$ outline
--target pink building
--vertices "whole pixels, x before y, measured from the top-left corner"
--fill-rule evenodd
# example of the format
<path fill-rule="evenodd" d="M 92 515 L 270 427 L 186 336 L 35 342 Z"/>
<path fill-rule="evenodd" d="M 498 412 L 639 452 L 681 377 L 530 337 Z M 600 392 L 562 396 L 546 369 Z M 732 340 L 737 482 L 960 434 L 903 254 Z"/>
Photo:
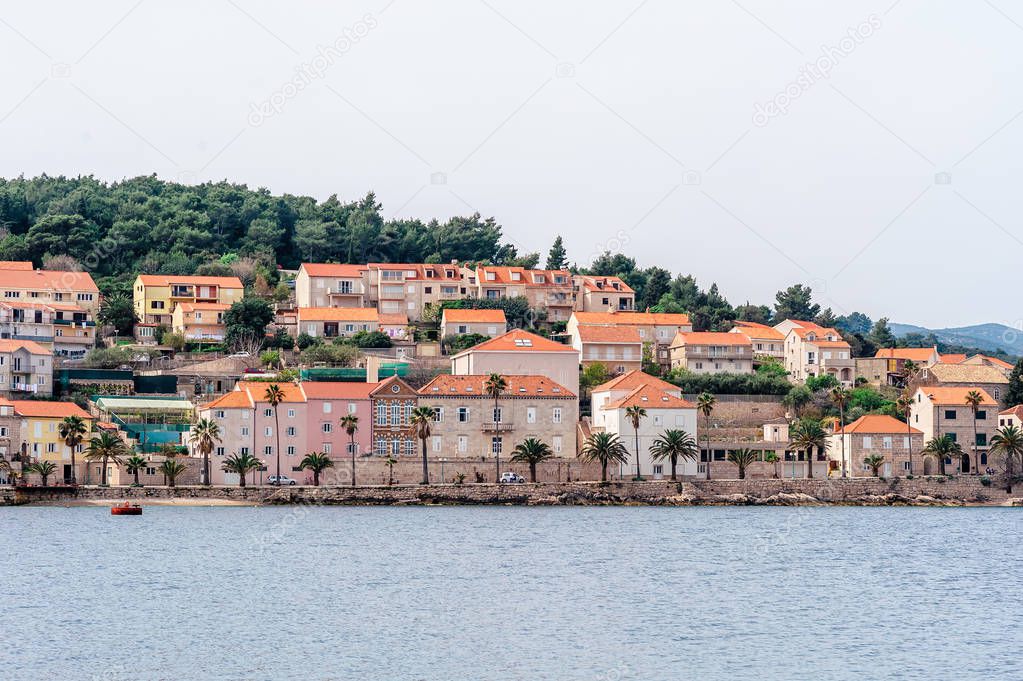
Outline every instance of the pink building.
<path fill-rule="evenodd" d="M 311 478 L 311 474 L 298 468 L 302 458 L 310 452 L 324 452 L 335 460 L 335 471 L 346 471 L 350 455 L 350 438 L 340 424 L 340 418 L 353 413 L 360 421 L 355 437 L 356 457 L 371 452 L 371 416 L 369 394 L 377 383 L 320 382 L 288 383 L 278 384 L 284 392 L 284 401 L 278 406 L 276 417 L 265 396 L 269 382 L 241 381 L 235 390 L 198 409 L 199 418 L 213 419 L 220 427 L 221 442 L 214 451 L 211 464 L 213 484 L 237 485 L 238 475 L 224 472 L 221 467 L 224 458 L 231 454 L 250 453 L 265 462 L 266 470 L 252 473 L 246 483 L 257 484 L 276 471 L 279 421 L 281 473 L 297 480 L 300 484 Z"/>

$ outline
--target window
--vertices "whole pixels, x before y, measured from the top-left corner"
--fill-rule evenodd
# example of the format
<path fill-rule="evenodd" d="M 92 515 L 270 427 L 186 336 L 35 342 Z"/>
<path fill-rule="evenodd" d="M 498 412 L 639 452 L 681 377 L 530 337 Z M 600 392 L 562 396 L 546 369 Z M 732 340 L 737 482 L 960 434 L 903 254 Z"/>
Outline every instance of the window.
<path fill-rule="evenodd" d="M 264 451 L 264 455 L 268 457 L 273 455 L 273 450 L 272 446 L 267 445 L 269 446 L 265 446 Z"/>
<path fill-rule="evenodd" d="M 214 417 L 218 419 L 222 419 L 225 418 L 225 411 L 221 410 L 218 410 L 214 412 Z"/>
<path fill-rule="evenodd" d="M 903 469 L 908 472 L 911 471 L 910 461 L 904 461 L 903 464 Z"/>
<path fill-rule="evenodd" d="M 249 435 L 249 428 L 246 426 L 244 426 L 240 428 L 240 435 L 244 437 Z"/>
<path fill-rule="evenodd" d="M 405 449 L 405 456 L 414 456 L 416 452 L 415 451 L 415 443 L 412 439 L 408 439 L 404 441 Z"/>
<path fill-rule="evenodd" d="M 273 409 L 271 408 L 266 408 L 264 412 L 264 416 L 267 417 L 273 417 L 274 413 Z"/>
<path fill-rule="evenodd" d="M 350 454 L 358 454 L 358 446 L 356 443 L 348 442 L 345 447 L 346 453 Z"/>
<path fill-rule="evenodd" d="M 502 422 L 502 407 L 497 407 L 493 409 L 493 422 L 496 424 Z"/>
<path fill-rule="evenodd" d="M 978 410 L 976 413 L 976 419 L 979 420 L 986 420 L 986 410 Z"/>
<path fill-rule="evenodd" d="M 911 440 L 909 436 L 904 436 L 903 439 L 903 448 L 908 450 L 909 449 L 911 444 Z"/>
<path fill-rule="evenodd" d="M 946 433 L 953 442 L 957 442 L 957 433 L 951 432 L 953 433 Z"/>
<path fill-rule="evenodd" d="M 465 407 L 458 407 L 458 422 L 465 423 L 469 421 L 469 408 Z"/>
<path fill-rule="evenodd" d="M 332 431 L 332 424 L 329 422 L 326 422 L 322 423 L 322 432 L 325 433 L 331 433 Z"/>
<path fill-rule="evenodd" d="M 324 443 L 321 445 L 321 449 L 324 454 L 328 454 L 328 455 L 332 453 L 332 447 L 331 443 Z"/>
<path fill-rule="evenodd" d="M 893 442 L 891 436 L 884 436 L 882 440 L 882 448 L 889 450 L 893 448 Z"/>
<path fill-rule="evenodd" d="M 872 437 L 870 436 L 864 436 L 863 439 L 863 448 L 866 449 L 871 449 L 872 447 Z"/>
<path fill-rule="evenodd" d="M 553 423 L 558 424 L 562 423 L 562 408 L 558 407 L 554 407 L 552 413 L 552 419 Z"/>
<path fill-rule="evenodd" d="M 944 418 L 947 420 L 956 420 L 956 410 L 952 409 L 945 409 L 944 412 Z"/>
<path fill-rule="evenodd" d="M 265 436 L 269 437 L 273 435 L 273 431 L 272 427 L 266 427 L 264 431 Z"/>
<path fill-rule="evenodd" d="M 376 425 L 382 426 L 387 424 L 387 411 L 385 403 L 378 403 L 376 406 Z"/>
<path fill-rule="evenodd" d="M 561 453 L 563 448 L 563 439 L 561 435 L 557 435 L 552 437 L 552 448 L 555 453 Z"/>
<path fill-rule="evenodd" d="M 225 455 L 225 448 L 221 446 L 215 448 L 215 455 L 217 456 L 221 456 L 221 457 Z"/>
<path fill-rule="evenodd" d="M 295 410 L 293 409 L 288 409 L 287 413 L 287 417 L 290 418 L 294 418 L 295 416 Z"/>
<path fill-rule="evenodd" d="M 458 436 L 458 452 L 463 453 L 467 451 L 468 440 L 467 436 Z"/>
<path fill-rule="evenodd" d="M 987 433 L 977 433 L 975 443 L 977 447 L 987 446 Z"/>
<path fill-rule="evenodd" d="M 357 411 L 357 404 L 355 403 L 348 403 L 347 410 L 348 414 L 355 414 Z"/>
<path fill-rule="evenodd" d="M 289 456 L 294 456 L 296 452 L 296 450 L 295 446 L 288 446 L 286 449 L 286 455 Z"/>
<path fill-rule="evenodd" d="M 531 424 L 536 422 L 536 409 L 533 407 L 527 407 L 526 421 Z"/>
<path fill-rule="evenodd" d="M 400 415 L 401 413 L 399 404 L 395 403 L 391 407 L 391 425 L 394 426 L 400 425 Z"/>
<path fill-rule="evenodd" d="M 433 422 L 443 422 L 443 407 L 433 407 Z"/>
<path fill-rule="evenodd" d="M 442 448 L 442 438 L 439 436 L 434 436 L 431 438 L 432 450 L 434 452 L 440 452 Z"/>
<path fill-rule="evenodd" d="M 286 430 L 286 435 L 290 437 L 291 437 L 295 436 L 296 432 L 296 431 L 295 427 L 291 426 L 293 427 L 288 427 Z"/>
<path fill-rule="evenodd" d="M 493 454 L 497 455 L 502 453 L 503 447 L 503 438 L 500 436 L 493 436 L 492 439 L 492 443 L 491 450 Z"/>
<path fill-rule="evenodd" d="M 245 446 L 244 446 L 240 448 L 240 453 L 241 455 L 245 455 L 249 454 L 249 447 Z"/>
<path fill-rule="evenodd" d="M 654 425 L 658 426 L 662 425 L 662 416 L 659 414 L 655 414 L 653 418 L 653 421 Z"/>
<path fill-rule="evenodd" d="M 663 473 L 663 465 L 654 465 L 653 467 L 653 471 L 654 475 L 662 475 Z"/>
<path fill-rule="evenodd" d="M 376 455 L 381 456 L 385 456 L 387 453 L 387 441 L 381 439 L 374 442 L 374 451 Z"/>
<path fill-rule="evenodd" d="M 332 403 L 328 402 L 324 402 L 323 405 L 323 413 L 327 414 L 332 413 Z"/>

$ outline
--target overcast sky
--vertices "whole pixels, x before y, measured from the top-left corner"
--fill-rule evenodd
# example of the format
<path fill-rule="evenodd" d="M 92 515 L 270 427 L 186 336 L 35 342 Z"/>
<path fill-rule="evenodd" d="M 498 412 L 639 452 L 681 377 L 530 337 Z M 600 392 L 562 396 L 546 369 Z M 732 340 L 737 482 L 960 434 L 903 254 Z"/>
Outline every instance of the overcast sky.
<path fill-rule="evenodd" d="M 59 2 L 4 3 L 0 11 L 0 175 L 91 174 L 110 181 L 147 173 L 191 183 L 224 179 L 322 199 L 334 193 L 349 200 L 375 190 L 387 216 L 439 218 L 476 211 L 496 218 L 520 251 L 547 250 L 555 233 L 564 235 L 570 258 L 582 265 L 607 247 L 719 286 L 732 302 L 772 303 L 775 290 L 802 281 L 839 314 L 857 310 L 903 322 L 943 327 L 989 321 L 1022 326 L 1013 291 L 1023 254 L 1023 165 L 1019 162 L 1023 130 L 1023 7 L 1008 1 L 910 0 L 850 3 L 767 0 L 583 2 L 477 0 L 323 2 L 109 0 L 102 3 Z"/>

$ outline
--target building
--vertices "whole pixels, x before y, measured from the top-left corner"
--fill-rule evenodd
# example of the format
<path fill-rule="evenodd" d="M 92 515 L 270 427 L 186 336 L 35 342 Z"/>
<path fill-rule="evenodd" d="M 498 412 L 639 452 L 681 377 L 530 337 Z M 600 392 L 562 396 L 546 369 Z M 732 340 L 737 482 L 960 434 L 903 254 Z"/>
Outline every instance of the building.
<path fill-rule="evenodd" d="M 85 460 L 84 451 L 92 434 L 93 419 L 87 412 L 72 402 L 57 402 L 37 400 L 14 400 L 5 404 L 12 407 L 17 423 L 18 436 L 11 441 L 12 452 L 20 452 L 23 465 L 28 457 L 32 462 L 51 461 L 57 465 L 53 480 L 70 482 L 73 477 L 80 483 L 98 482 L 102 470 L 99 463 L 90 463 Z M 71 453 L 60 433 L 60 425 L 63 419 L 71 416 L 77 416 L 85 422 L 88 431 L 83 437 L 83 444 L 76 446 L 75 459 L 76 470 L 72 473 Z"/>
<path fill-rule="evenodd" d="M 746 335 L 739 333 L 689 332 L 690 333 L 677 333 L 670 347 L 671 370 L 676 369 L 698 374 L 714 374 L 719 373 L 750 374 L 754 372 L 753 361 L 754 354 L 752 341 Z"/>
<path fill-rule="evenodd" d="M 982 364 L 950 364 L 938 363 L 920 371 L 914 383 L 915 386 L 935 386 L 975 388 L 982 389 L 990 395 L 997 401 L 1001 401 L 1008 388 L 1009 380 L 1001 369 L 995 366 Z"/>
<path fill-rule="evenodd" d="M 575 457 L 578 414 L 578 400 L 575 394 L 544 376 L 502 375 L 507 384 L 497 401 L 486 390 L 487 375 L 439 375 L 418 391 L 418 404 L 435 410 L 428 450 L 428 457 L 481 457 L 492 460 L 499 454 L 505 462 L 512 456 L 514 448 L 527 438 L 535 438 L 546 443 L 556 457 Z"/>
<path fill-rule="evenodd" d="M 136 326 L 136 336 L 141 340 L 152 340 L 157 326 L 163 325 L 170 328 L 173 322 L 173 312 L 178 303 L 217 303 L 229 306 L 243 298 L 244 288 L 239 278 L 235 277 L 158 275 L 142 275 L 137 277 L 133 286 L 133 302 L 139 322 Z"/>
<path fill-rule="evenodd" d="M 637 312 L 626 312 L 608 311 L 596 312 L 576 311 L 567 324 L 566 330 L 572 339 L 573 346 L 578 348 L 581 341 L 578 330 L 584 326 L 598 326 L 622 328 L 630 327 L 636 329 L 641 344 L 649 350 L 652 359 L 666 372 L 670 367 L 669 347 L 678 332 L 692 332 L 692 327 L 688 316 L 684 314 Z"/>
<path fill-rule="evenodd" d="M 50 351 L 34 341 L 26 340 L 0 340 L 0 393 L 10 396 L 16 396 L 30 394 L 43 397 L 51 396 L 53 391 L 53 356 Z"/>
<path fill-rule="evenodd" d="M 71 303 L 43 303 L 11 300 L 0 302 L 0 339 L 30 340 L 51 351 L 54 356 L 80 359 L 96 345 L 95 322 L 90 310 Z"/>
<path fill-rule="evenodd" d="M 587 312 L 628 311 L 635 311 L 635 291 L 617 276 L 600 276 L 580 275 L 573 278 L 575 293 L 575 310 Z"/>
<path fill-rule="evenodd" d="M 741 321 L 735 321 L 730 333 L 741 334 L 750 340 L 752 351 L 755 359 L 768 358 L 784 362 L 784 344 L 785 336 L 778 330 L 770 326 L 753 322 Z"/>
<path fill-rule="evenodd" d="M 383 380 L 369 392 L 370 404 L 373 415 L 372 428 L 373 454 L 382 457 L 390 456 L 397 460 L 401 457 L 411 457 L 421 454 L 419 444 L 411 430 L 411 414 L 418 404 L 419 396 L 415 390 L 397 376 L 392 376 Z"/>
<path fill-rule="evenodd" d="M 298 312 L 298 333 L 318 338 L 328 338 L 349 337 L 361 331 L 371 332 L 380 330 L 380 314 L 376 308 L 335 307 L 299 307 Z"/>
<path fill-rule="evenodd" d="M 940 435 L 948 435 L 962 446 L 965 453 L 971 456 L 977 453 L 981 470 L 988 466 L 988 449 L 990 440 L 997 429 L 999 404 L 985 390 L 968 387 L 951 387 L 926 386 L 917 388 L 913 396 L 910 424 L 921 431 L 926 442 Z M 973 471 L 973 462 L 964 456 L 961 462 L 946 460 L 946 472 L 958 471 L 968 473 Z M 975 389 L 983 397 L 974 419 L 973 409 L 966 403 L 966 395 Z M 935 461 L 929 459 L 924 462 L 924 474 L 932 474 L 939 471 Z M 976 439 L 974 442 L 974 429 L 976 425 Z"/>
<path fill-rule="evenodd" d="M 966 365 L 983 365 L 995 367 L 1002 371 L 1008 377 L 1014 369 L 1013 365 L 1005 361 L 995 357 L 977 354 L 963 360 L 959 363 Z"/>
<path fill-rule="evenodd" d="M 875 357 L 879 359 L 886 359 L 893 362 L 891 371 L 895 373 L 905 373 L 905 363 L 911 361 L 919 368 L 926 368 L 941 362 L 941 357 L 937 350 L 936 346 L 929 348 L 882 348 L 877 350 Z"/>
<path fill-rule="evenodd" d="M 1023 429 L 1023 405 L 1015 405 L 999 413 L 998 422 L 998 427 L 1001 428 L 1008 426 L 1014 426 Z"/>
<path fill-rule="evenodd" d="M 885 462 L 878 472 L 881 477 L 902 476 L 924 470 L 922 451 L 924 444 L 923 432 L 891 416 L 872 414 L 862 416 L 830 436 L 829 457 L 841 464 L 844 451 L 847 474 L 854 477 L 869 477 L 873 475 L 871 467 L 863 463 L 864 458 L 874 455 L 884 456 Z"/>
<path fill-rule="evenodd" d="M 442 314 L 440 330 L 442 338 L 454 335 L 476 334 L 492 337 L 502 335 L 507 332 L 507 321 L 504 311 L 500 309 L 466 309 L 445 308 Z"/>
<path fill-rule="evenodd" d="M 480 266 L 475 271 L 467 270 L 464 275 L 470 286 L 470 294 L 474 297 L 492 300 L 513 297 L 524 297 L 532 309 L 546 309 L 548 322 L 567 322 L 574 308 L 575 294 L 571 273 L 567 270 L 532 270 L 516 267 Z"/>
<path fill-rule="evenodd" d="M 571 335 L 572 347 L 579 351 L 583 368 L 596 364 L 603 364 L 611 374 L 619 374 L 630 371 L 642 369 L 643 345 L 638 328 L 630 326 L 591 326 L 585 325 L 574 328 Z"/>
<path fill-rule="evenodd" d="M 139 453 L 157 453 L 167 446 L 180 447 L 185 445 L 194 416 L 194 405 L 189 399 L 172 395 L 101 395 L 92 397 L 91 408 L 98 421 L 110 423 L 123 433 L 123 439 Z"/>
<path fill-rule="evenodd" d="M 224 315 L 231 306 L 220 303 L 198 302 L 194 303 L 183 302 L 176 305 L 172 313 L 172 320 L 171 327 L 173 332 L 182 334 L 187 342 L 222 342 L 226 337 L 226 326 L 224 320 Z"/>
<path fill-rule="evenodd" d="M 804 383 L 808 378 L 828 374 L 834 376 L 843 386 L 852 387 L 854 380 L 855 363 L 850 346 L 835 329 L 821 327 L 813 323 L 794 320 L 787 320 L 774 328 L 787 328 L 785 339 L 785 368 L 791 380 L 798 383 Z"/>
<path fill-rule="evenodd" d="M 456 264 L 441 265 L 429 264 L 397 264 L 369 263 L 368 270 L 369 306 L 376 306 L 381 313 L 388 314 L 405 313 L 409 319 L 416 321 L 420 320 L 427 306 L 435 306 L 444 301 L 457 300 L 469 296 L 469 286 L 465 280 L 462 268 Z"/>
<path fill-rule="evenodd" d="M 0 298 L 6 302 L 52 303 L 76 305 L 94 316 L 98 313 L 100 302 L 99 290 L 88 272 L 17 269 L 0 269 Z"/>
<path fill-rule="evenodd" d="M 210 419 L 219 425 L 222 440 L 212 455 L 212 477 L 215 484 L 238 484 L 238 475 L 226 473 L 221 469 L 223 459 L 226 455 L 251 453 L 263 461 L 269 474 L 276 474 L 277 429 L 279 421 L 282 474 L 303 481 L 309 474 L 298 467 L 302 459 L 310 452 L 323 452 L 335 461 L 336 476 L 350 481 L 348 465 L 353 449 L 351 439 L 340 425 L 340 419 L 349 414 L 355 415 L 359 421 L 354 441 L 354 453 L 359 457 L 369 455 L 373 432 L 370 392 L 377 387 L 376 383 L 319 382 L 285 383 L 278 384 L 284 392 L 284 400 L 278 407 L 276 418 L 266 396 L 267 382 L 243 381 L 232 391 L 198 409 L 199 418 Z M 259 472 L 254 474 L 253 482 L 263 480 Z"/>
<path fill-rule="evenodd" d="M 505 375 L 522 375 L 545 376 L 574 394 L 578 394 L 580 357 L 577 349 L 520 329 L 515 329 L 507 333 L 474 346 L 451 357 L 452 375 L 487 375 L 494 373 Z"/>
<path fill-rule="evenodd" d="M 302 263 L 295 280 L 295 291 L 297 307 L 350 307 L 361 308 L 369 306 L 369 269 L 367 265 L 316 263 Z"/>

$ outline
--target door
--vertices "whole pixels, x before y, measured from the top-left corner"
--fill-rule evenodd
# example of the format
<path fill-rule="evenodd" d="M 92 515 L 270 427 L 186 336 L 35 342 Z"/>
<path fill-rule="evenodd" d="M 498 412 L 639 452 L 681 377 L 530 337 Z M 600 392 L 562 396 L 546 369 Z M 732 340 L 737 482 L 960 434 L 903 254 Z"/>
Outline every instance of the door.
<path fill-rule="evenodd" d="M 883 477 L 887 478 L 891 477 L 892 467 L 892 463 L 886 462 L 883 467 Z"/>
<path fill-rule="evenodd" d="M 70 483 L 72 476 L 72 468 L 70 464 L 63 464 L 63 478 L 65 483 Z"/>

